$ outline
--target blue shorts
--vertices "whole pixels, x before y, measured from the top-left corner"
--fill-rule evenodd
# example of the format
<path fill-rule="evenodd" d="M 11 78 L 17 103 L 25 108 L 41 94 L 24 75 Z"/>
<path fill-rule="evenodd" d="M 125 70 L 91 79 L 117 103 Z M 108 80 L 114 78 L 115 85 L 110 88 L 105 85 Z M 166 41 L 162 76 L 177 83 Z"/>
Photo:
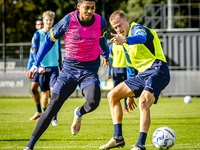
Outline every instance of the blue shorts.
<path fill-rule="evenodd" d="M 46 69 L 44 74 L 39 74 L 39 83 L 41 91 L 42 92 L 46 92 L 44 91 L 50 90 L 51 86 L 52 88 L 56 82 L 57 78 L 59 74 L 59 72 L 58 67 L 55 67 L 55 69 L 49 72 L 46 72 Z"/>
<path fill-rule="evenodd" d="M 56 93 L 66 98 L 67 99 L 75 90 L 78 84 L 81 90 L 90 85 L 96 85 L 100 87 L 100 83 L 99 78 L 97 73 L 100 65 L 100 60 L 98 57 L 96 60 L 89 62 L 81 62 L 74 60 L 66 58 L 65 59 L 63 63 L 63 67 L 61 71 L 53 88 L 53 89 L 52 93 Z"/>
<path fill-rule="evenodd" d="M 167 86 L 170 80 L 169 68 L 168 67 L 167 63 L 164 62 L 160 60 L 155 60 L 151 68 L 149 68 L 143 72 L 139 73 L 139 74 L 124 81 L 127 85 L 133 92 L 134 93 L 136 98 L 140 96 L 143 90 L 146 90 L 152 92 L 150 93 L 154 93 L 155 100 L 154 104 L 156 104 L 161 91 Z"/>
<path fill-rule="evenodd" d="M 39 73 L 37 71 L 34 77 L 31 81 L 32 82 L 39 82 Z"/>
<path fill-rule="evenodd" d="M 113 77 L 114 87 L 120 83 L 127 79 L 127 72 L 126 68 L 114 68 L 113 66 Z"/>

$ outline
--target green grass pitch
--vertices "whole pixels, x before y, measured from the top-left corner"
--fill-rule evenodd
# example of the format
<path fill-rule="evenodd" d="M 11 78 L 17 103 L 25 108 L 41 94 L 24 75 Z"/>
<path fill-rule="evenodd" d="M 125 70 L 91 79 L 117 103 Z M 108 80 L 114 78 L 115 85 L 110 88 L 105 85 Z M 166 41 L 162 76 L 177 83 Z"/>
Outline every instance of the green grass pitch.
<path fill-rule="evenodd" d="M 71 124 L 73 120 L 73 113 L 75 108 L 82 105 L 84 102 L 84 98 L 69 98 L 64 104 L 58 114 L 58 120 L 59 126 L 55 127 L 51 126 L 47 129 L 36 144 L 34 150 L 45 150 L 43 149 L 51 150 L 98 150 L 100 146 L 105 144 L 109 141 L 113 134 L 113 127 L 108 102 L 106 98 L 102 98 L 100 105 L 95 111 L 84 116 L 83 117 L 81 130 L 77 136 L 73 136 L 71 133 Z M 200 150 L 200 98 L 193 98 L 193 102 L 185 105 L 182 98 L 165 98 L 163 97 L 159 99 L 158 104 L 151 106 L 151 124 L 146 143 L 147 150 L 156 150 L 152 142 L 152 136 L 154 131 L 159 127 L 166 126 L 174 130 L 176 137 L 176 142 L 172 149 L 175 150 Z M 29 118 L 35 113 L 36 109 L 32 98 L 0 98 L 0 150 L 22 150 L 26 145 L 36 125 L 37 121 L 29 121 Z M 125 139 L 126 145 L 123 149 L 126 150 L 130 150 L 132 145 L 136 143 L 139 133 L 139 109 L 138 108 L 129 114 L 124 114 L 123 121 L 123 135 Z M 124 106 L 124 101 L 122 101 L 122 105 Z"/>

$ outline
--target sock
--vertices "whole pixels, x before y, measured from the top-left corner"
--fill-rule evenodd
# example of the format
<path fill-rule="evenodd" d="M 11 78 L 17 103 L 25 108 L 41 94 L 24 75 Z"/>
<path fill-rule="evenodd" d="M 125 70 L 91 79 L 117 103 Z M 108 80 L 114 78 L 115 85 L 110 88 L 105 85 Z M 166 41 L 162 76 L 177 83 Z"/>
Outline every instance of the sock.
<path fill-rule="evenodd" d="M 44 112 L 46 109 L 47 108 L 43 108 Z"/>
<path fill-rule="evenodd" d="M 113 137 L 116 139 L 121 139 L 120 136 L 122 137 L 122 124 L 114 124 L 114 133 Z"/>
<path fill-rule="evenodd" d="M 81 109 L 82 107 L 78 109 L 76 113 L 77 116 L 80 117 L 84 114 L 81 113 Z"/>
<path fill-rule="evenodd" d="M 126 104 L 127 98 L 125 98 L 125 109 L 128 109 L 127 102 Z"/>
<path fill-rule="evenodd" d="M 136 146 L 141 147 L 139 148 L 144 148 L 145 146 L 146 139 L 147 135 L 148 134 L 144 132 L 140 132 L 138 140 Z"/>
<path fill-rule="evenodd" d="M 34 146 L 36 142 L 37 141 L 33 135 L 32 135 L 30 139 L 28 145 L 27 143 L 27 147 L 30 147 L 28 148 L 33 149 Z"/>
<path fill-rule="evenodd" d="M 52 120 L 57 120 L 57 115 L 55 115 Z"/>
<path fill-rule="evenodd" d="M 39 103 L 37 106 L 36 104 L 37 112 L 41 113 L 42 112 L 41 107 L 41 105 Z"/>

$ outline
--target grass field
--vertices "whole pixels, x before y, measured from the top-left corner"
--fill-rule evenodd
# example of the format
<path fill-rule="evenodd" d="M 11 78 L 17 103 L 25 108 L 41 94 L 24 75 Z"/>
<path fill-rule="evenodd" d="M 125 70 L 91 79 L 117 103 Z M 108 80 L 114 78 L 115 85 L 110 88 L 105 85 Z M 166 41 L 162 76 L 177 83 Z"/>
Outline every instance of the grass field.
<path fill-rule="evenodd" d="M 51 124 L 36 144 L 34 149 L 39 150 L 47 149 L 50 150 L 90 150 L 98 150 L 100 146 L 105 144 L 109 141 L 113 134 L 113 126 L 108 103 L 106 99 L 102 98 L 100 105 L 97 110 L 84 116 L 83 117 L 81 130 L 77 136 L 73 136 L 70 131 L 72 120 L 73 122 L 73 112 L 76 107 L 81 106 L 84 102 L 84 98 L 69 98 L 64 104 L 58 114 L 58 120 L 59 126 L 55 127 L 51 126 Z M 147 150 L 156 150 L 152 142 L 152 135 L 155 130 L 160 127 L 165 126 L 172 128 L 176 135 L 176 143 L 172 149 L 177 150 L 200 150 L 200 98 L 193 98 L 193 102 L 185 105 L 182 98 L 160 98 L 157 105 L 151 106 L 151 127 L 150 127 L 146 143 Z M 29 118 L 35 113 L 36 109 L 32 98 L 0 98 L 0 149 L 3 150 L 22 150 L 26 145 L 36 125 L 37 121 L 29 121 Z M 138 108 L 129 114 L 124 114 L 123 125 L 123 135 L 125 139 L 126 145 L 123 149 L 126 150 L 130 150 L 132 145 L 136 143 L 139 133 L 139 111 Z"/>

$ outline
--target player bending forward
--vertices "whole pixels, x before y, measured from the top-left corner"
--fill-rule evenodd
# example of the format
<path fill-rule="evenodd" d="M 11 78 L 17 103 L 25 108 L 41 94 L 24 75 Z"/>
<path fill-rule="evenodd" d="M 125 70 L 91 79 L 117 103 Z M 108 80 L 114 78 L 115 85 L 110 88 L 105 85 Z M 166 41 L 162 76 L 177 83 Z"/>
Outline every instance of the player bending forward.
<path fill-rule="evenodd" d="M 139 101 L 140 117 L 140 132 L 138 140 L 136 144 L 132 150 L 146 150 L 145 145 L 147 134 L 150 124 L 150 108 L 153 103 L 156 104 L 160 93 L 168 84 L 170 80 L 169 70 L 163 52 L 161 45 L 156 32 L 148 28 L 138 24 L 134 22 L 130 25 L 128 20 L 125 16 L 123 12 L 119 11 L 115 11 L 110 17 L 110 22 L 117 34 L 110 34 L 114 37 L 110 41 L 118 45 L 125 44 L 129 44 L 129 49 L 128 49 L 132 65 L 139 73 L 135 76 L 130 78 L 119 84 L 113 89 L 108 93 L 108 99 L 110 107 L 111 113 L 112 118 L 114 126 L 114 134 L 110 141 L 105 145 L 101 146 L 100 149 L 108 149 L 116 147 L 124 147 L 125 143 L 122 133 L 122 121 L 123 115 L 120 100 L 127 97 L 127 101 L 128 107 L 131 110 L 135 109 L 137 106 L 135 102 L 134 97 L 140 97 Z"/>

